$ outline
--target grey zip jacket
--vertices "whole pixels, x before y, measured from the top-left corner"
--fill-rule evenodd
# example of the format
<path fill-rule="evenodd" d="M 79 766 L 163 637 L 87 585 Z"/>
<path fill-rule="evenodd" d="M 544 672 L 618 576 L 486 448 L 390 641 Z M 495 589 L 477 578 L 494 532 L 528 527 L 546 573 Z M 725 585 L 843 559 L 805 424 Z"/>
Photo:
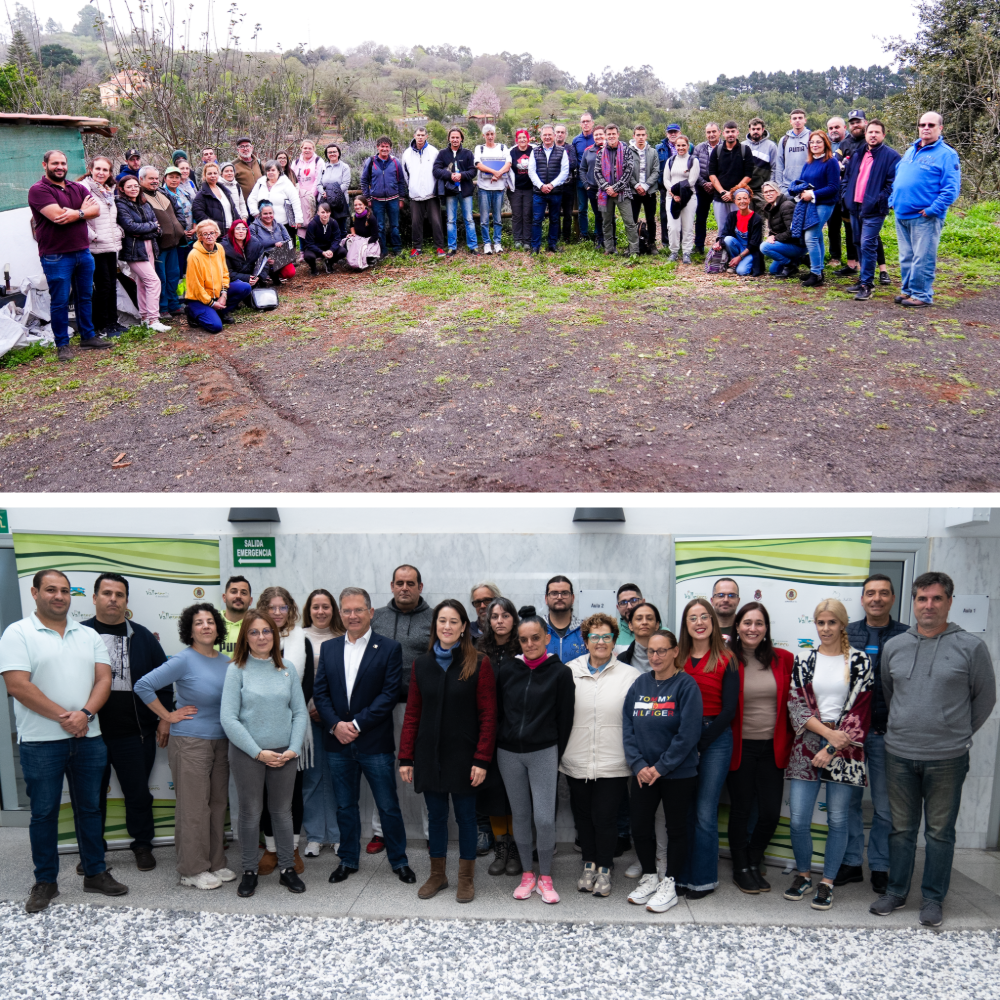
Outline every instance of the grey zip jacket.
<path fill-rule="evenodd" d="M 885 642 L 880 663 L 883 692 L 889 708 L 888 728 L 885 737 L 886 748 L 897 756 L 914 760 L 945 760 L 958 757 L 970 751 L 973 736 L 988 718 L 996 702 L 996 681 L 991 657 L 984 641 L 950 621 L 943 633 L 931 638 L 921 636 L 915 626 Z"/>
<path fill-rule="evenodd" d="M 421 596 L 415 609 L 411 612 L 405 612 L 398 609 L 393 598 L 386 606 L 375 610 L 372 621 L 372 627 L 374 631 L 397 641 L 402 646 L 402 677 L 398 699 L 399 703 L 405 703 L 408 696 L 408 687 L 412 666 L 416 658 L 428 651 L 432 626 L 433 610 Z"/>

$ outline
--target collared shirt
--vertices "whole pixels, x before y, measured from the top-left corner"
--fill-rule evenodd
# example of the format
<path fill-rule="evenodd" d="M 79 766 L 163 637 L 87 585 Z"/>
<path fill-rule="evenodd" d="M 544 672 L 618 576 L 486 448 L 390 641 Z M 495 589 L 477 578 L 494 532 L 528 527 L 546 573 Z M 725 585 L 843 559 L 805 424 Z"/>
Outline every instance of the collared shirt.
<path fill-rule="evenodd" d="M 103 639 L 93 630 L 68 618 L 63 636 L 44 625 L 33 611 L 30 616 L 10 625 L 0 638 L 0 673 L 17 670 L 28 672 L 32 683 L 44 694 L 67 711 L 80 711 L 89 699 L 95 683 L 97 663 L 107 664 L 110 658 Z M 15 699 L 14 707 L 19 741 L 45 742 L 71 738 L 59 723 L 33 711 Z M 101 729 L 96 715 L 89 725 L 88 737 L 100 736 Z"/>
<path fill-rule="evenodd" d="M 362 660 L 372 635 L 372 631 L 370 627 L 367 632 L 357 640 L 353 642 L 349 639 L 349 635 L 345 635 L 344 659 L 345 681 L 348 702 L 349 704 Z"/>
<path fill-rule="evenodd" d="M 52 182 L 45 176 L 30 187 L 28 194 L 28 200 L 34 220 L 39 255 L 44 256 L 89 250 L 90 240 L 87 222 L 83 218 L 64 224 L 58 224 L 48 219 L 41 210 L 48 205 L 55 204 L 62 208 L 80 210 L 84 201 L 90 194 L 89 190 L 80 183 L 66 180 L 64 188 Z"/>
<path fill-rule="evenodd" d="M 873 151 L 869 148 L 864 154 L 856 181 L 854 195 L 854 201 L 859 204 L 863 203 L 868 182 L 873 164 Z"/>
<path fill-rule="evenodd" d="M 558 152 L 563 156 L 559 173 L 550 183 L 554 189 L 560 187 L 567 179 L 569 175 L 569 156 L 562 147 L 554 145 L 548 149 L 544 145 L 540 147 L 546 159 L 546 164 L 550 161 L 552 154 Z M 534 153 L 529 160 L 528 173 L 535 187 L 541 188 L 542 182 L 538 175 Z"/>

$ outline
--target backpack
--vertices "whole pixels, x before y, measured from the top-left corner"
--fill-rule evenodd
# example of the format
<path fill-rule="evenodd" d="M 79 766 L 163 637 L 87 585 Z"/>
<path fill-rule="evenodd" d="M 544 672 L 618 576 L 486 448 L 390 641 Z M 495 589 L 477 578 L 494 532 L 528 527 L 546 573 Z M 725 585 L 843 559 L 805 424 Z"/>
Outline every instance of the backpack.
<path fill-rule="evenodd" d="M 705 273 L 710 274 L 718 274 L 724 272 L 726 268 L 726 264 L 727 254 L 724 248 L 718 250 L 710 249 L 706 250 L 705 263 Z"/>
<path fill-rule="evenodd" d="M 650 238 L 647 225 L 645 220 L 642 220 L 637 223 L 637 231 L 640 255 L 648 255 L 654 252 Z"/>

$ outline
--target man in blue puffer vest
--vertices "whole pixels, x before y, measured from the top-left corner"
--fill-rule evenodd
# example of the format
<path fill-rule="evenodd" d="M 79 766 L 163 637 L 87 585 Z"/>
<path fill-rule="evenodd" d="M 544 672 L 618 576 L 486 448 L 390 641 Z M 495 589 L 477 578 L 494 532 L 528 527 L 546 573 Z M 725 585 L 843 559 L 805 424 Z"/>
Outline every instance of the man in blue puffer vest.
<path fill-rule="evenodd" d="M 379 238 L 382 254 L 386 254 L 387 242 L 391 242 L 390 253 L 394 256 L 401 251 L 401 240 L 399 228 L 399 213 L 408 195 L 408 190 L 405 173 L 399 161 L 391 155 L 392 143 L 388 136 L 382 136 L 376 141 L 377 155 L 368 159 L 362 168 L 361 181 L 362 194 L 372 200 L 372 206 L 379 228 Z"/>
<path fill-rule="evenodd" d="M 943 120 L 940 114 L 929 111 L 922 114 L 919 123 L 920 138 L 906 150 L 897 168 L 895 182 L 889 204 L 894 210 L 899 249 L 902 294 L 894 300 L 905 307 L 924 308 L 933 304 L 933 286 L 940 235 L 948 208 L 958 197 L 961 184 L 961 172 L 958 153 L 942 139 Z"/>

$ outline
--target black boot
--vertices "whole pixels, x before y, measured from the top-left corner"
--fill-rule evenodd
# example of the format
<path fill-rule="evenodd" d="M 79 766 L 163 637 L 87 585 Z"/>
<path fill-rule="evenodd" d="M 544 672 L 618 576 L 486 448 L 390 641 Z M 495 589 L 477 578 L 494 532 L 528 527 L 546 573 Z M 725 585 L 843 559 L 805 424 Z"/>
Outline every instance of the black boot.
<path fill-rule="evenodd" d="M 764 877 L 765 867 L 763 863 L 763 851 L 756 851 L 748 848 L 747 854 L 751 873 L 756 882 L 760 892 L 767 892 L 771 890 L 771 885 Z"/>
<path fill-rule="evenodd" d="M 495 858 L 488 868 L 488 874 L 495 876 L 501 875 L 505 873 L 509 851 L 510 841 L 510 835 L 505 834 L 495 838 Z"/>
<path fill-rule="evenodd" d="M 237 891 L 239 897 L 249 897 L 253 895 L 256 889 L 258 881 L 258 874 L 252 871 L 245 871 Z"/>
<path fill-rule="evenodd" d="M 516 842 L 512 838 L 509 845 L 507 860 L 505 871 L 507 875 L 520 877 L 523 873 L 522 863 Z"/>
<path fill-rule="evenodd" d="M 742 892 L 749 894 L 758 894 L 760 890 L 750 868 L 747 853 L 744 849 L 731 849 L 733 868 L 733 881 Z"/>

